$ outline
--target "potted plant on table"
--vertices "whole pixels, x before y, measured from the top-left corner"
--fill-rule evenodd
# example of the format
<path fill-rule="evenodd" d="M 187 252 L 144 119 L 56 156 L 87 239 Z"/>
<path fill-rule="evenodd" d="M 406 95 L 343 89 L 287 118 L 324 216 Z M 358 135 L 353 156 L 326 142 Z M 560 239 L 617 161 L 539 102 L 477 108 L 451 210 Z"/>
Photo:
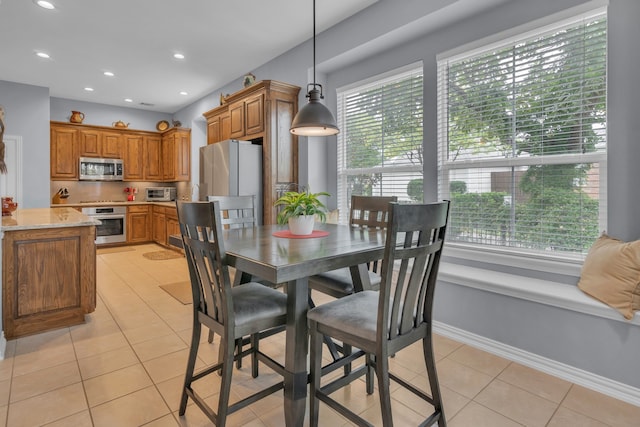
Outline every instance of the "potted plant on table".
<path fill-rule="evenodd" d="M 288 191 L 275 201 L 274 206 L 283 206 L 277 216 L 277 220 L 278 224 L 288 224 L 290 232 L 297 235 L 310 235 L 313 231 L 314 222 L 316 214 L 320 221 L 324 222 L 326 218 L 326 207 L 319 199 L 320 196 L 331 196 L 326 192 L 312 193 L 307 190 L 302 192 Z"/>

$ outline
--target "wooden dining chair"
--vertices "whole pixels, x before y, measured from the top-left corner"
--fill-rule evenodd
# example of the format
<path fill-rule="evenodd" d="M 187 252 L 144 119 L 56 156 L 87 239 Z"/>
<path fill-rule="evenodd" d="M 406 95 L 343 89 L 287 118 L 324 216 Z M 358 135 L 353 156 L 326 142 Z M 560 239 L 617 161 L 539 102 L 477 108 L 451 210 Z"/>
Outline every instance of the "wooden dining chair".
<path fill-rule="evenodd" d="M 351 227 L 366 229 L 370 228 L 383 229 L 387 226 L 389 203 L 397 201 L 397 196 L 366 196 L 352 195 L 349 218 Z M 309 306 L 314 308 L 315 304 L 311 296 L 311 291 L 316 291 L 336 298 L 340 298 L 363 290 L 360 284 L 354 284 L 351 273 L 349 268 L 343 268 L 311 276 L 308 283 L 310 291 Z M 369 264 L 367 271 L 371 285 L 371 289 L 375 290 L 379 289 L 381 278 L 379 268 L 379 261 L 375 261 Z M 338 351 L 344 354 L 350 354 L 349 346 L 340 345 L 327 338 L 326 343 L 335 361 L 339 356 Z M 350 369 L 346 366 L 345 373 Z"/>
<path fill-rule="evenodd" d="M 390 391 L 390 379 L 431 404 L 435 409 L 420 426 L 429 426 L 437 422 L 439 427 L 446 427 L 446 423 L 433 353 L 432 324 L 433 299 L 448 217 L 449 201 L 429 204 L 405 204 L 391 203 L 379 291 L 364 290 L 330 302 L 309 310 L 308 317 L 311 337 L 310 354 L 311 377 L 310 400 L 310 426 L 318 426 L 319 416 L 319 401 L 323 402 L 359 426 L 372 426 L 368 422 L 334 399 L 329 395 L 373 369 L 377 377 L 383 427 L 393 426 Z M 421 339 L 428 376 L 430 396 L 417 386 L 389 371 L 389 356 Z M 322 367 L 323 336 L 328 336 L 348 344 L 359 350 Z M 362 358 L 365 362 L 350 372 L 321 385 L 321 377 Z M 373 383 L 368 374 L 366 388 L 368 394 L 373 394 Z"/>
<path fill-rule="evenodd" d="M 179 415 L 184 415 L 190 397 L 215 425 L 224 427 L 228 415 L 283 388 L 283 380 L 269 386 L 233 404 L 229 404 L 233 367 L 233 361 L 247 355 L 252 356 L 252 376 L 256 378 L 258 362 L 262 362 L 283 376 L 285 367 L 259 350 L 259 333 L 282 327 L 286 324 L 286 295 L 280 291 L 252 282 L 233 287 L 230 280 L 223 239 L 222 217 L 219 202 L 177 202 L 178 219 L 190 277 L 193 300 L 193 322 L 191 342 L 179 411 Z M 195 372 L 202 324 L 220 336 L 221 360 L 211 367 Z M 213 410 L 193 388 L 193 383 L 217 371 L 221 372 L 221 379 L 217 410 Z M 252 336 L 250 348 L 234 356 L 236 341 L 246 336 Z"/>

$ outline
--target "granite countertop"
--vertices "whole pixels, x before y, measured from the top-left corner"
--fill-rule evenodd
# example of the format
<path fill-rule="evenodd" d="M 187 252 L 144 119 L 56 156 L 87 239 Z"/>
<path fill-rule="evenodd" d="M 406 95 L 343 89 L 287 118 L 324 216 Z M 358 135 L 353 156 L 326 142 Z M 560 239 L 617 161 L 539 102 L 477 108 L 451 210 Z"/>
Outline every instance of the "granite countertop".
<path fill-rule="evenodd" d="M 2 223 L 0 230 L 5 231 L 26 230 L 31 229 L 73 227 L 99 225 L 100 221 L 84 215 L 72 207 L 53 208 L 16 209 L 11 216 L 2 216 Z"/>
<path fill-rule="evenodd" d="M 78 207 L 82 208 L 83 207 L 119 206 L 142 205 L 149 205 L 147 204 L 156 205 L 170 207 L 176 207 L 176 201 L 167 202 L 149 201 L 105 201 L 103 202 L 85 202 L 57 204 L 51 204 L 50 206 L 53 208 L 70 207 L 74 208 Z"/>

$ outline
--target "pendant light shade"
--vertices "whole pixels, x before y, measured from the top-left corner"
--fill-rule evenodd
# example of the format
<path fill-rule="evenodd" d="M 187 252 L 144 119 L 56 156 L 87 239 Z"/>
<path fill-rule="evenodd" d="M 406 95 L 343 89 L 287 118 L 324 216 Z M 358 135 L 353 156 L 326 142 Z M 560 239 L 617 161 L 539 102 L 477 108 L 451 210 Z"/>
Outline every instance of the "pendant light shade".
<path fill-rule="evenodd" d="M 309 103 L 300 109 L 293 120 L 290 130 L 291 134 L 307 136 L 319 136 L 334 135 L 340 132 L 332 114 L 326 106 L 319 101 L 324 98 L 321 85 L 316 83 L 316 34 L 315 11 L 315 0 L 313 2 L 313 83 L 307 86 L 307 96 Z"/>

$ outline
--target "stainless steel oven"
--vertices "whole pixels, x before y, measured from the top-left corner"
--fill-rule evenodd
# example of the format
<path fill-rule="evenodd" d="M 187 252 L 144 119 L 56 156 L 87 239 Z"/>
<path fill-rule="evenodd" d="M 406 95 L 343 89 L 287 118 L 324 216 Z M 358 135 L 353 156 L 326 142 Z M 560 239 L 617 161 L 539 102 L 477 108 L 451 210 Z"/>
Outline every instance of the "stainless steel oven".
<path fill-rule="evenodd" d="M 82 208 L 82 213 L 93 218 L 101 221 L 101 224 L 96 226 L 96 244 L 119 243 L 126 242 L 126 206 L 115 206 L 113 207 L 88 207 Z"/>

